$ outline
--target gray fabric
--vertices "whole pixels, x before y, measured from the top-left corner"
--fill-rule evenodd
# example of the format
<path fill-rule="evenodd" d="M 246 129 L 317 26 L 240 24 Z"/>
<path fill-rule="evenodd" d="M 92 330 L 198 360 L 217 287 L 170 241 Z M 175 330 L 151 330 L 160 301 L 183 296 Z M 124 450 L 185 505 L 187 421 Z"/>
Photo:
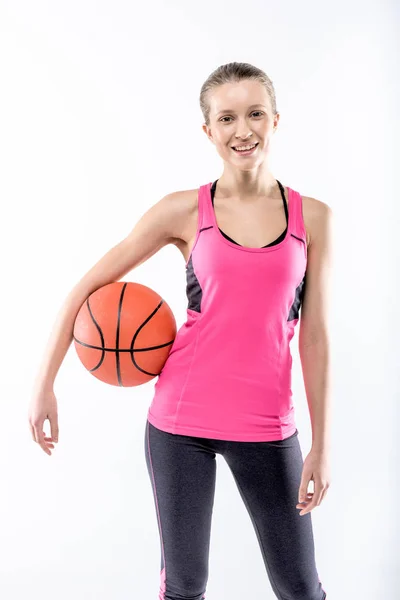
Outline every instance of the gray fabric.
<path fill-rule="evenodd" d="M 159 430 L 147 421 L 145 435 L 145 456 L 154 498 L 160 536 L 161 554 L 161 571 L 166 570 L 165 593 L 158 597 L 164 600 L 203 600 L 208 579 L 210 536 L 216 477 L 216 454 L 223 456 L 230 469 L 253 524 L 259 543 L 271 587 L 279 600 L 324 600 L 326 595 L 321 585 L 316 568 L 311 513 L 300 516 L 297 505 L 303 460 L 297 432 L 284 440 L 265 442 L 243 442 L 218 440 L 173 434 Z"/>

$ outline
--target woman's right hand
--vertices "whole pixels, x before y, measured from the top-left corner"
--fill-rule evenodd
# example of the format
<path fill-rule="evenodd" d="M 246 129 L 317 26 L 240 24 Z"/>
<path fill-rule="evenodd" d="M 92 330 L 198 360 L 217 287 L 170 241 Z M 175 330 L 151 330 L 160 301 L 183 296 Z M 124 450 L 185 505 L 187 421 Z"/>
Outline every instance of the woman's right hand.
<path fill-rule="evenodd" d="M 54 443 L 58 443 L 58 435 L 59 433 L 58 422 L 57 399 L 52 388 L 47 388 L 46 390 L 40 389 L 34 391 L 29 410 L 29 424 L 33 440 L 39 444 L 43 451 L 50 455 L 52 454 L 50 448 L 54 450 Z M 43 428 L 46 418 L 50 421 L 51 437 L 46 437 Z"/>

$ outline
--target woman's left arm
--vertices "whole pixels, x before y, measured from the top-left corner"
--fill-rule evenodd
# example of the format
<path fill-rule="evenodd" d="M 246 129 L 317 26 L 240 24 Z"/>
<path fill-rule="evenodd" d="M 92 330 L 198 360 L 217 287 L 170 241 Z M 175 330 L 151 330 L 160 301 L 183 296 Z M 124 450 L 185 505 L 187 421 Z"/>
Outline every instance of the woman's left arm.
<path fill-rule="evenodd" d="M 311 198 L 312 203 L 308 215 L 309 234 L 310 238 L 307 253 L 307 264 L 304 295 L 302 304 L 299 334 L 299 349 L 304 381 L 312 428 L 312 448 L 321 451 L 330 447 L 330 356 L 328 323 L 331 292 L 332 245 L 333 229 L 333 220 L 332 211 L 328 205 Z"/>
<path fill-rule="evenodd" d="M 310 198 L 308 215 L 309 237 L 306 277 L 299 332 L 299 350 L 306 394 L 310 415 L 312 430 L 312 448 L 304 463 L 302 480 L 299 492 L 299 502 L 303 502 L 301 515 L 309 512 L 322 501 L 329 486 L 330 476 L 329 464 L 331 407 L 330 388 L 331 381 L 329 335 L 328 327 L 331 286 L 333 222 L 332 210 L 327 204 Z M 308 482 L 314 480 L 314 494 L 307 494 Z"/>

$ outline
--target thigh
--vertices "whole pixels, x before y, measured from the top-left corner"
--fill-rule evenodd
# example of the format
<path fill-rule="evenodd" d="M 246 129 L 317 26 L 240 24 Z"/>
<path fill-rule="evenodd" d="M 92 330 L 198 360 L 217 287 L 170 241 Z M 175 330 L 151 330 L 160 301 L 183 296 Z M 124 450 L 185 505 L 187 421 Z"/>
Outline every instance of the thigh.
<path fill-rule="evenodd" d="M 301 479 L 303 460 L 297 431 L 287 439 L 273 442 L 228 442 L 224 455 L 246 507 L 256 532 L 270 582 L 276 597 L 281 600 L 323 600 L 325 596 L 316 570 L 314 543 L 311 518 L 311 513 L 300 516 L 296 507 Z"/>
<path fill-rule="evenodd" d="M 202 444 L 199 438 L 172 434 L 159 430 L 147 421 L 146 425 L 145 446 L 146 462 L 151 482 L 157 515 L 161 546 L 161 591 L 160 598 L 202 600 L 205 591 L 208 575 L 210 535 L 216 476 L 216 466 L 215 453 Z"/>

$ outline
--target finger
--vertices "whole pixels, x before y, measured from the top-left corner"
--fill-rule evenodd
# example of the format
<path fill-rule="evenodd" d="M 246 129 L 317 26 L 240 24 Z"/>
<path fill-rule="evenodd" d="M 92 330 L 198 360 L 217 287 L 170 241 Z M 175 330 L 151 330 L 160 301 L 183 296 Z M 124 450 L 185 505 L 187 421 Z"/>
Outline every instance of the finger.
<path fill-rule="evenodd" d="M 312 511 L 318 504 L 316 498 L 317 498 L 315 495 L 314 497 L 303 509 L 299 514 L 302 515 Z"/>
<path fill-rule="evenodd" d="M 44 421 L 39 422 L 35 423 L 36 422 L 31 423 L 31 429 L 34 441 L 37 443 L 39 443 L 40 438 L 39 431 L 41 431 L 43 427 L 43 423 Z"/>
<path fill-rule="evenodd" d="M 58 425 L 57 418 L 50 418 L 50 422 L 51 434 L 52 437 L 55 442 L 58 442 L 59 433 L 59 429 Z"/>
<path fill-rule="evenodd" d="M 34 442 L 38 441 L 36 440 L 34 428 L 32 424 L 30 423 L 29 422 L 29 426 L 31 433 L 32 438 Z"/>
<path fill-rule="evenodd" d="M 315 500 L 314 496 L 305 502 L 300 504 L 298 507 L 302 511 L 298 514 L 302 515 L 305 514 L 313 509 L 315 505 Z"/>
<path fill-rule="evenodd" d="M 313 493 L 308 493 L 306 498 L 302 501 L 304 502 L 298 502 L 298 504 L 296 506 L 301 508 L 302 507 L 309 504 L 313 497 Z"/>
<path fill-rule="evenodd" d="M 318 506 L 320 502 L 319 501 L 322 495 L 323 490 L 322 486 L 316 486 L 311 502 L 299 513 L 301 516 L 310 512 L 317 506 Z"/>
<path fill-rule="evenodd" d="M 316 500 L 316 505 L 318 505 L 321 503 L 323 495 L 324 490 L 324 486 L 322 484 L 317 487 Z"/>
<path fill-rule="evenodd" d="M 308 492 L 309 481 L 301 483 L 299 490 L 298 498 L 299 502 L 301 502 L 306 499 Z"/>
<path fill-rule="evenodd" d="M 323 501 L 327 493 L 328 489 L 328 487 L 326 487 L 323 491 L 322 497 L 321 498 L 321 502 Z"/>
<path fill-rule="evenodd" d="M 43 422 L 40 426 L 40 422 L 36 425 L 32 424 L 34 423 L 29 422 L 29 425 L 33 441 L 34 441 L 39 444 L 44 451 L 49 455 L 51 455 L 51 453 L 46 444 L 45 439 L 42 440 L 39 432 L 42 430 Z M 43 435 L 44 437 L 44 433 L 43 431 Z"/>
<path fill-rule="evenodd" d="M 35 427 L 35 435 L 37 442 L 39 445 L 43 450 L 47 454 L 51 455 L 51 453 L 47 446 L 47 445 L 44 439 L 44 435 L 42 429 L 38 427 Z"/>
<path fill-rule="evenodd" d="M 46 436 L 45 432 L 43 430 L 43 439 L 45 443 L 47 448 L 51 448 L 54 449 L 54 446 L 53 441 L 51 437 Z"/>
<path fill-rule="evenodd" d="M 311 499 L 310 501 L 302 503 L 300 503 L 295 507 L 300 511 L 304 511 L 308 510 L 312 503 Z M 305 514 L 305 512 L 301 513 L 304 514 Z"/>

